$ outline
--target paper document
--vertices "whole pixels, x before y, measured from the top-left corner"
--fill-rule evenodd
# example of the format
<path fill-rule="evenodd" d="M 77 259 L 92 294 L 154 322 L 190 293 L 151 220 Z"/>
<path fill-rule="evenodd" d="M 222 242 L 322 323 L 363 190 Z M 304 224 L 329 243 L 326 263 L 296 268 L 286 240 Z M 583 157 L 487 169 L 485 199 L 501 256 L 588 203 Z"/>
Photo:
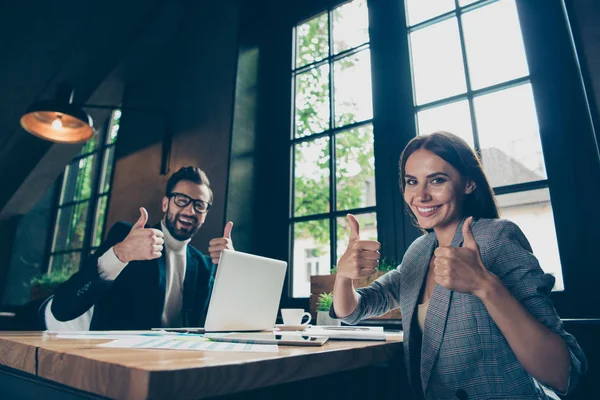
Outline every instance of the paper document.
<path fill-rule="evenodd" d="M 129 337 L 161 336 L 172 335 L 176 336 L 185 334 L 180 333 L 160 331 L 150 331 L 139 330 L 135 331 L 45 331 L 43 335 L 48 335 L 60 339 L 117 339 Z"/>
<path fill-rule="evenodd" d="M 346 326 L 312 326 L 304 331 L 305 334 L 313 336 L 326 336 L 333 340 L 337 339 L 340 340 L 362 340 L 385 341 L 386 337 L 384 333 L 383 327 Z"/>
<path fill-rule="evenodd" d="M 196 335 L 195 336 L 177 337 L 167 336 L 169 337 L 130 337 L 118 339 L 110 342 L 97 345 L 97 347 L 118 348 L 133 348 L 156 349 L 186 350 L 211 351 L 251 352 L 278 352 L 278 345 L 268 345 L 245 343 L 216 342 L 202 336 Z"/>

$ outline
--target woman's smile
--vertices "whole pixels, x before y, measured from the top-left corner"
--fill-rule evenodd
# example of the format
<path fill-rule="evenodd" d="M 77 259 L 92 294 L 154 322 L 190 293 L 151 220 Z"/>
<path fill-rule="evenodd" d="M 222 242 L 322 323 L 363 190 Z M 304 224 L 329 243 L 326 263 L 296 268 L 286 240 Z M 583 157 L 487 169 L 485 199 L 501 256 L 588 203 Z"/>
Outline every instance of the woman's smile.
<path fill-rule="evenodd" d="M 426 206 L 428 207 L 422 206 L 416 206 L 417 213 L 422 217 L 425 218 L 433 216 L 436 212 L 440 209 L 441 205 L 436 205 L 438 206 Z"/>

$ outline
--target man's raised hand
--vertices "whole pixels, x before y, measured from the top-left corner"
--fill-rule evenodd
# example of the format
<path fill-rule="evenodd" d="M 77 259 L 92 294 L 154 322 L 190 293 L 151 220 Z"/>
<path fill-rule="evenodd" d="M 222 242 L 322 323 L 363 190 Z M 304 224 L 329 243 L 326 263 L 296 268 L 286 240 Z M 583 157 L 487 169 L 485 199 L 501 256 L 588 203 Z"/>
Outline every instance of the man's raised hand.
<path fill-rule="evenodd" d="M 138 260 L 148 260 L 160 258 L 162 254 L 164 241 L 164 234 L 159 230 L 151 228 L 145 228 L 148 218 L 148 213 L 146 209 L 142 207 L 140 209 L 140 216 L 125 239 L 113 247 L 114 252 L 119 260 L 126 263 Z"/>
<path fill-rule="evenodd" d="M 213 239 L 209 242 L 209 246 L 208 250 L 214 264 L 217 265 L 219 262 L 222 251 L 226 249 L 230 250 L 234 250 L 233 243 L 231 237 L 231 233 L 233 226 L 233 222 L 229 221 L 224 228 L 224 232 L 223 237 Z"/>

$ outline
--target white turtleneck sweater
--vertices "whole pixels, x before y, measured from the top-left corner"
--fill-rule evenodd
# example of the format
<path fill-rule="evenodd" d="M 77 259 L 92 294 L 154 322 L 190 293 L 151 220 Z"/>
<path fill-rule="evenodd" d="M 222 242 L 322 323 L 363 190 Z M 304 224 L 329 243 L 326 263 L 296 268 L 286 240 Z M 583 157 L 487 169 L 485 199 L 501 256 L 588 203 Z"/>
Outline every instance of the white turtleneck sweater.
<path fill-rule="evenodd" d="M 172 236 L 161 220 L 161 226 L 164 233 L 166 264 L 166 294 L 162 317 L 162 327 L 181 327 L 183 322 L 182 318 L 183 292 L 183 285 L 186 269 L 186 258 L 187 246 L 191 239 L 184 241 L 179 241 Z"/>
<path fill-rule="evenodd" d="M 164 248 L 166 271 L 166 289 L 164 306 L 162 316 L 162 327 L 181 327 L 183 322 L 181 313 L 183 302 L 183 285 L 186 269 L 186 260 L 187 246 L 191 239 L 184 241 L 179 241 L 172 236 L 161 220 L 161 227 L 164 234 Z M 125 267 L 127 263 L 121 262 L 116 256 L 112 247 L 98 259 L 98 269 L 101 278 L 107 280 L 114 280 Z"/>

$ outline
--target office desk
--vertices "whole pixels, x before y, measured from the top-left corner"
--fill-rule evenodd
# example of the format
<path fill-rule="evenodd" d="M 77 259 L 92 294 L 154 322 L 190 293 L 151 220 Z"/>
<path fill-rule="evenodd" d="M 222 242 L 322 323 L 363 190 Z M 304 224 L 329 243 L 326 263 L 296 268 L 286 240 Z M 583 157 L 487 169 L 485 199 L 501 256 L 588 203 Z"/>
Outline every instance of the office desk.
<path fill-rule="evenodd" d="M 40 385 L 40 395 L 49 397 L 62 391 L 71 398 L 81 398 L 97 396 L 119 399 L 195 399 L 233 394 L 322 376 L 349 370 L 393 361 L 401 358 L 402 344 L 400 339 L 389 339 L 385 342 L 347 341 L 331 341 L 320 347 L 299 347 L 281 346 L 278 353 L 237 353 L 227 352 L 98 348 L 94 346 L 108 340 L 86 340 L 58 339 L 45 336 L 39 332 L 0 332 L 0 365 L 4 367 L 1 372 L 12 379 L 3 380 L 14 385 L 22 385 L 23 390 L 36 384 Z M 42 394 L 44 387 L 49 391 L 47 395 Z"/>

